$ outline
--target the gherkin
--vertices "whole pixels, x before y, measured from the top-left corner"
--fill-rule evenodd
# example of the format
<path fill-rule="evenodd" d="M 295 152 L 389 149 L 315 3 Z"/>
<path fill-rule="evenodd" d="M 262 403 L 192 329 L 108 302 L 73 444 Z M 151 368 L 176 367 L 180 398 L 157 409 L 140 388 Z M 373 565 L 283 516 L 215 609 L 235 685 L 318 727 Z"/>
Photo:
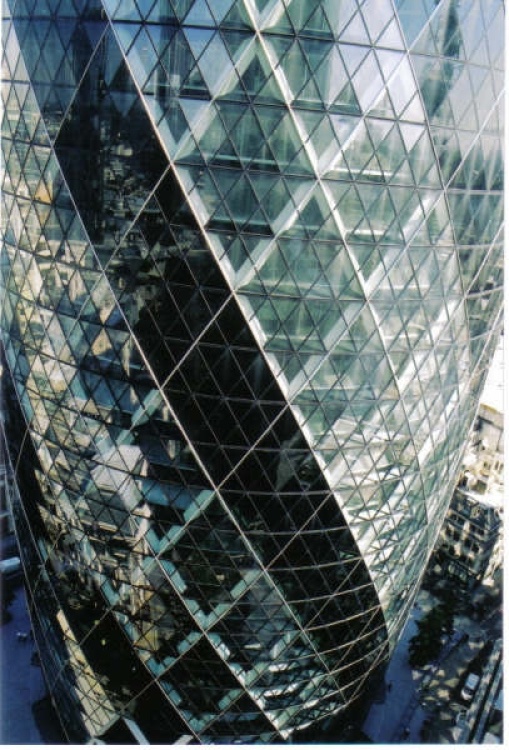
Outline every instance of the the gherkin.
<path fill-rule="evenodd" d="M 205 742 L 273 742 L 348 708 L 387 660 L 399 636 L 448 505 L 487 367 L 501 327 L 502 290 L 504 3 L 498 0 L 3 0 L 3 69 L 1 314 L 5 425 L 14 475 L 13 506 L 28 590 L 33 628 L 48 685 L 70 740 L 79 742 L 124 731 L 142 742 L 170 743 L 186 737 Z"/>

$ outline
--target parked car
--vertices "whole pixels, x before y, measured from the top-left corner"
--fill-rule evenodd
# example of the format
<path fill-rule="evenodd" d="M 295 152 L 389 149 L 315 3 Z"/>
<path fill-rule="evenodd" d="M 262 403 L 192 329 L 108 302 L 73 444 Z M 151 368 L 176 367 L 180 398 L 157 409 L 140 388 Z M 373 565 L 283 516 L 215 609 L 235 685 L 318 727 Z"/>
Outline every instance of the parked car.
<path fill-rule="evenodd" d="M 2 582 L 8 583 L 9 582 L 17 582 L 22 579 L 22 567 L 19 557 L 12 557 L 0 561 L 0 575 Z"/>
<path fill-rule="evenodd" d="M 467 677 L 465 683 L 461 692 L 461 697 L 466 701 L 470 702 L 474 695 L 480 681 L 480 676 L 471 672 Z"/>
<path fill-rule="evenodd" d="M 463 709 L 459 711 L 458 712 L 455 719 L 455 724 L 458 725 L 462 724 L 465 722 L 467 713 L 466 710 Z"/>

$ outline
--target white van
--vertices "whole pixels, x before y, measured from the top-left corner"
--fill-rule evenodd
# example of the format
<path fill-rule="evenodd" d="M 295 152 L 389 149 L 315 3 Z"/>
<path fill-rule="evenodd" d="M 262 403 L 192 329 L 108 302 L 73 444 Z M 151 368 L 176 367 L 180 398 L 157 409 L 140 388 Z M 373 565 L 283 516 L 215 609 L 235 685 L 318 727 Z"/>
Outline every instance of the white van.
<path fill-rule="evenodd" d="M 466 701 L 471 701 L 473 697 L 478 685 L 480 681 L 480 676 L 472 673 L 468 674 L 468 675 L 462 690 L 461 693 L 461 697 Z"/>

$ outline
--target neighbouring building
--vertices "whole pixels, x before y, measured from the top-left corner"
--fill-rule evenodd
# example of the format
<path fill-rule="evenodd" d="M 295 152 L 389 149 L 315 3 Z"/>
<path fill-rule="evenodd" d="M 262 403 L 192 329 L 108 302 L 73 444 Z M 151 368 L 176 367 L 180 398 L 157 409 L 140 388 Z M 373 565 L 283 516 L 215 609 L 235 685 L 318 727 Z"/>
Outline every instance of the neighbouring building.
<path fill-rule="evenodd" d="M 288 740 L 350 709 L 387 662 L 402 631 L 448 507 L 502 322 L 503 209 L 504 3 L 500 0 L 3 0 L 2 248 L 0 262 L 4 415 L 14 487 L 12 503 L 34 634 L 48 687 L 70 741 L 246 743 Z"/>
<path fill-rule="evenodd" d="M 454 492 L 434 556 L 435 574 L 454 579 L 468 590 L 483 582 L 485 577 L 501 567 L 503 558 L 504 462 L 503 414 L 490 405 L 482 403 L 477 416 L 460 479 Z"/>
<path fill-rule="evenodd" d="M 495 551 L 500 549 L 501 518 L 503 493 L 485 495 L 469 489 L 465 484 L 464 476 L 454 493 L 441 535 L 435 559 L 441 574 L 454 579 L 467 588 L 472 588 L 483 581 L 494 560 Z"/>

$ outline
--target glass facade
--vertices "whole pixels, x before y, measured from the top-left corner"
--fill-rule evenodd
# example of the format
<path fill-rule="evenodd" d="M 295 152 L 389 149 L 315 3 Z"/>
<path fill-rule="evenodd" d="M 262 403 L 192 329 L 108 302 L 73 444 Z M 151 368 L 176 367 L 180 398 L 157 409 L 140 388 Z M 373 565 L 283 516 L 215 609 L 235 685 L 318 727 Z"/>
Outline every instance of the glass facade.
<path fill-rule="evenodd" d="M 3 66 L 1 318 L 4 366 L 4 419 L 18 488 L 13 503 L 35 635 L 48 685 L 70 739 L 78 743 L 103 734 L 122 721 L 151 743 L 171 743 L 185 736 L 204 742 L 273 742 L 346 709 L 389 656 L 401 631 L 448 506 L 489 360 L 501 329 L 502 283 L 504 4 L 499 0 L 3 0 Z"/>

